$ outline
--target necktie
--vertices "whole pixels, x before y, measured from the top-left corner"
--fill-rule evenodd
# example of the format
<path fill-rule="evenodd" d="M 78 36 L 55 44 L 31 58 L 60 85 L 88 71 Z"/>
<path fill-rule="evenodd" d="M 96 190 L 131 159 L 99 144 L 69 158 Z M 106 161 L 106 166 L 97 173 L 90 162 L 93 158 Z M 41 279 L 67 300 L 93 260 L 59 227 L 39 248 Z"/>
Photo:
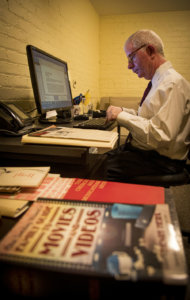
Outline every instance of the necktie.
<path fill-rule="evenodd" d="M 152 86 L 152 82 L 150 81 L 148 84 L 147 88 L 145 90 L 142 98 L 140 103 L 140 107 L 142 105 L 150 90 Z"/>
<path fill-rule="evenodd" d="M 148 84 L 148 85 L 144 92 L 142 99 L 141 98 L 140 107 L 142 105 L 150 90 L 152 86 L 152 82 L 150 81 Z M 133 134 L 129 133 L 126 139 L 125 144 L 125 145 L 129 142 L 130 142 L 132 138 L 132 135 Z"/>

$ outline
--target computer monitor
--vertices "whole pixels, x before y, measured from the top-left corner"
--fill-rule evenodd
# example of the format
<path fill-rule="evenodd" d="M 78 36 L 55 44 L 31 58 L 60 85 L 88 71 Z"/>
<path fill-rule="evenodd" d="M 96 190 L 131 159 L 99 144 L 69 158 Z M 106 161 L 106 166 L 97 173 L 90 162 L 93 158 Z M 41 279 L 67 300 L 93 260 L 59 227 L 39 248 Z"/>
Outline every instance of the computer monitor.
<path fill-rule="evenodd" d="M 41 116 L 39 120 L 43 122 L 48 122 L 47 113 L 54 110 L 57 112 L 57 117 L 55 123 L 65 123 L 71 120 L 70 116 L 71 112 L 72 102 L 72 97 L 69 79 L 68 74 L 68 67 L 66 62 L 59 59 L 31 45 L 27 45 L 26 49 L 27 53 L 29 67 L 34 96 L 38 112 Z M 49 122 L 52 122 L 51 118 Z"/>

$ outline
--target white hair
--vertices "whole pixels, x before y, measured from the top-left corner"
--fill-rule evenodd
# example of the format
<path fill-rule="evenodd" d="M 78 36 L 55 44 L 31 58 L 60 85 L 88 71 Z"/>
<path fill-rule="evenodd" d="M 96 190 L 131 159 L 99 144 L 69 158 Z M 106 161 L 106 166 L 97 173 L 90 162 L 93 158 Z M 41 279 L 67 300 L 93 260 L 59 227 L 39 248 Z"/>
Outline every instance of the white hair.
<path fill-rule="evenodd" d="M 133 47 L 138 48 L 144 44 L 148 45 L 149 44 L 153 45 L 157 51 L 157 52 L 163 56 L 164 56 L 164 45 L 162 40 L 161 39 L 154 31 L 145 29 L 144 30 L 140 30 L 131 35 L 126 42 L 126 44 L 130 42 L 131 44 L 132 42 Z"/>

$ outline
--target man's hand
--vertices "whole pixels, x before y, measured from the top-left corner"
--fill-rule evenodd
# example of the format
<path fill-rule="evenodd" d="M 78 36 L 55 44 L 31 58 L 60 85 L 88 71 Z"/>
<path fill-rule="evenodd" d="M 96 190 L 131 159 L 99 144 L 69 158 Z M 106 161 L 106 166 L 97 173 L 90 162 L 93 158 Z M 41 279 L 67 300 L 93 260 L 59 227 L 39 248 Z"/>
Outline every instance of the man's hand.
<path fill-rule="evenodd" d="M 107 121 L 114 120 L 116 119 L 118 115 L 122 110 L 122 108 L 120 107 L 114 106 L 110 105 L 112 106 L 109 106 L 106 112 L 106 115 Z"/>

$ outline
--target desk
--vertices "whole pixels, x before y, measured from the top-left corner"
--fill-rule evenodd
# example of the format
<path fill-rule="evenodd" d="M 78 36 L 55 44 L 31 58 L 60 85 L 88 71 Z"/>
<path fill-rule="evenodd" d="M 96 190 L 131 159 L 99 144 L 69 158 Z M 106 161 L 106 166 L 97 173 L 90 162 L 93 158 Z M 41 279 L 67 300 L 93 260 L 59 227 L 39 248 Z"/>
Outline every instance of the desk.
<path fill-rule="evenodd" d="M 75 177 L 92 178 L 102 163 L 104 159 L 104 155 L 94 154 L 89 154 L 89 147 L 72 147 L 66 146 L 48 145 L 26 144 L 21 144 L 21 137 L 0 137 L 0 166 L 51 166 L 51 173 L 58 173 L 65 177 Z"/>
<path fill-rule="evenodd" d="M 99 176 L 98 171 L 102 164 L 105 159 L 105 156 L 101 154 L 93 154 L 89 153 L 89 147 L 80 147 L 52 145 L 28 144 L 21 144 L 21 137 L 8 137 L 0 136 L 0 166 L 51 166 L 51 173 L 58 173 L 65 177 L 74 177 L 94 179 L 102 179 Z M 71 127 L 75 124 L 81 121 L 74 121 L 74 122 L 62 125 L 65 127 Z M 44 128 L 49 126 L 46 124 L 40 124 L 36 120 L 36 126 L 44 127 Z M 117 125 L 116 121 L 109 130 L 113 130 Z M 118 134 L 119 132 L 119 126 L 118 128 Z"/>

